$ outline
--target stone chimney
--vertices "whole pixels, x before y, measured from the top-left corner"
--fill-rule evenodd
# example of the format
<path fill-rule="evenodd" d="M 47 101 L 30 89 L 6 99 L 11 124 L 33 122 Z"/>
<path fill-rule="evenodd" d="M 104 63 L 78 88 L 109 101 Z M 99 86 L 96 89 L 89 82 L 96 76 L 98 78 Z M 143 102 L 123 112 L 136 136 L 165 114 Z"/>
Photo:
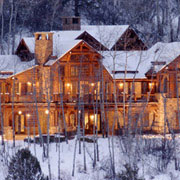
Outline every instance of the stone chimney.
<path fill-rule="evenodd" d="M 80 17 L 62 17 L 62 29 L 65 30 L 80 30 L 81 28 L 81 26 Z"/>
<path fill-rule="evenodd" d="M 53 51 L 53 33 L 51 32 L 36 32 L 35 35 L 35 52 L 36 64 L 42 65 L 46 63 L 48 60 L 51 55 L 52 57 Z"/>

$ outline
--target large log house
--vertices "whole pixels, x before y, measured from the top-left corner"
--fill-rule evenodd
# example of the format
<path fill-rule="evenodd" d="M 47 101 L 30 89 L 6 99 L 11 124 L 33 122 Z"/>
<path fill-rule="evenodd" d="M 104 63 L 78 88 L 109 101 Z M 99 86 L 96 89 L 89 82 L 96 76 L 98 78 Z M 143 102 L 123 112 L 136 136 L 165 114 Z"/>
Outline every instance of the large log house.
<path fill-rule="evenodd" d="M 134 132 L 151 131 L 159 133 L 165 130 L 170 131 L 175 130 L 179 130 L 179 123 L 180 113 L 178 113 L 179 105 L 179 79 L 180 43 L 174 43 L 168 44 L 158 43 L 148 50 L 144 43 L 140 39 L 132 28 L 128 26 L 85 26 L 80 29 L 78 25 L 72 27 L 72 22 L 78 23 L 79 20 L 70 22 L 71 31 L 68 31 L 68 27 L 64 27 L 64 31 L 52 32 L 36 32 L 34 38 L 23 38 L 20 43 L 16 51 L 16 55 L 6 56 L 0 56 L 1 66 L 0 72 L 1 82 L 0 90 L 1 92 L 0 100 L 1 108 L 1 126 L 6 138 L 12 138 L 12 134 L 13 128 L 16 134 L 38 134 L 40 131 L 45 134 L 48 128 L 51 134 L 59 132 L 58 126 L 63 133 L 65 129 L 69 132 L 76 132 L 78 123 L 79 123 L 82 129 L 83 125 L 87 134 L 92 133 L 94 124 L 99 133 L 116 133 L 122 130 L 130 129 Z M 97 32 L 101 34 L 101 38 L 97 38 Z M 69 22 L 69 18 L 64 22 Z M 116 34 L 114 28 L 118 30 Z M 104 36 L 105 29 L 107 31 Z"/>

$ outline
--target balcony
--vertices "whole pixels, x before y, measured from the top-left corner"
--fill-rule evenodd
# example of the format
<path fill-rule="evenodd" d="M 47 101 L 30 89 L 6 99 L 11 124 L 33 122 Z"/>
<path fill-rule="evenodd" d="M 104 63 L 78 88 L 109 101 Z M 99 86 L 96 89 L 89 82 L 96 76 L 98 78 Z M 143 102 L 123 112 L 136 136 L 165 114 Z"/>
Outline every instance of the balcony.
<path fill-rule="evenodd" d="M 56 93 L 58 94 L 53 94 L 49 99 L 52 102 L 58 103 L 61 102 L 61 97 L 64 103 L 77 103 L 80 101 L 81 103 L 88 104 L 92 104 L 97 102 L 99 103 L 103 101 L 105 102 L 103 103 L 115 103 L 115 99 L 114 94 L 107 94 L 102 97 L 101 95 L 91 94 L 85 94 L 82 96 L 77 95 L 79 94 L 74 95 L 68 94 L 62 95 L 64 94 L 60 94 Z M 46 94 L 38 94 L 35 96 L 31 93 L 25 95 L 21 95 L 17 93 L 16 92 L 13 98 L 12 94 L 6 93 L 2 94 L 1 95 L 1 103 L 9 103 L 13 102 L 22 103 L 35 103 L 33 102 L 42 103 L 46 103 L 47 101 L 48 100 Z M 149 102 L 157 102 L 157 98 L 156 98 L 155 94 L 151 94 L 149 97 L 148 94 L 144 94 L 139 97 L 138 95 L 138 97 L 134 94 L 133 93 L 132 98 L 129 94 L 125 94 L 124 98 L 122 93 L 121 95 L 117 95 L 116 101 L 117 103 L 121 103 L 126 102 L 126 103 L 130 102 L 134 103 Z"/>
<path fill-rule="evenodd" d="M 101 95 L 91 94 L 85 94 L 85 95 L 80 97 L 77 95 L 71 96 L 73 95 L 67 94 L 65 95 L 55 94 L 53 96 L 53 101 L 56 102 L 60 102 L 61 100 L 61 98 L 63 98 L 63 102 L 68 103 L 78 103 L 80 101 L 81 103 L 88 104 L 92 104 L 97 102 L 99 103 L 103 101 L 105 102 L 103 103 L 115 103 L 115 101 L 114 94 L 106 94 L 102 99 L 102 96 Z M 142 95 L 140 96 L 142 97 L 138 97 L 134 94 L 133 93 L 132 97 L 128 94 L 126 94 L 125 97 L 125 101 L 126 103 L 130 102 L 134 103 L 149 102 L 157 102 L 157 100 L 155 94 L 151 94 L 149 97 L 148 94 Z M 118 95 L 116 99 L 117 104 L 118 103 L 122 103 L 124 102 L 123 97 L 123 95 Z"/>

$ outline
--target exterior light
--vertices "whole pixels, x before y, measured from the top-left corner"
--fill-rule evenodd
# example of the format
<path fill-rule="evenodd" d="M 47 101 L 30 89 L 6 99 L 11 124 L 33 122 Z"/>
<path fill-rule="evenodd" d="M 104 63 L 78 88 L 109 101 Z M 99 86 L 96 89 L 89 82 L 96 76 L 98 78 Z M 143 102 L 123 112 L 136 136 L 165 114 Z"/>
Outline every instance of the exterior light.
<path fill-rule="evenodd" d="M 92 88 L 94 85 L 94 83 L 91 83 Z"/>
<path fill-rule="evenodd" d="M 18 114 L 21 115 L 22 113 L 22 111 L 19 111 Z"/>
<path fill-rule="evenodd" d="M 155 83 L 149 83 L 149 88 L 153 88 L 154 84 Z"/>
<path fill-rule="evenodd" d="M 27 114 L 28 119 L 30 116 L 30 114 Z"/>
<path fill-rule="evenodd" d="M 94 119 L 94 115 L 90 115 L 90 119 L 93 120 Z"/>
<path fill-rule="evenodd" d="M 67 83 L 66 86 L 69 87 L 70 87 L 70 83 Z"/>
<path fill-rule="evenodd" d="M 45 114 L 49 114 L 49 110 L 47 110 L 46 109 Z"/>
<path fill-rule="evenodd" d="M 119 83 L 119 88 L 123 89 L 121 88 L 123 88 L 123 83 Z"/>
<path fill-rule="evenodd" d="M 12 77 L 13 80 L 16 78 Z"/>
<path fill-rule="evenodd" d="M 81 110 L 79 110 L 78 113 L 81 113 Z"/>
<path fill-rule="evenodd" d="M 27 82 L 27 85 L 30 86 L 31 86 L 31 82 Z"/>

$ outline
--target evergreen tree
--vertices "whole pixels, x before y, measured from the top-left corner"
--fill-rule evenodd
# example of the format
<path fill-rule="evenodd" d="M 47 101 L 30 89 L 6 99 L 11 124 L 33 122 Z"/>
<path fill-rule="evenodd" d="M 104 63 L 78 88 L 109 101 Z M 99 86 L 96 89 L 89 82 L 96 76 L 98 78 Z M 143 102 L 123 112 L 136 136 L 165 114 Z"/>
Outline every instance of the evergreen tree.
<path fill-rule="evenodd" d="M 13 156 L 10 162 L 8 169 L 8 175 L 6 178 L 6 180 L 45 180 L 45 179 L 42 173 L 40 165 L 36 157 L 33 156 L 28 149 L 21 149 Z"/>

